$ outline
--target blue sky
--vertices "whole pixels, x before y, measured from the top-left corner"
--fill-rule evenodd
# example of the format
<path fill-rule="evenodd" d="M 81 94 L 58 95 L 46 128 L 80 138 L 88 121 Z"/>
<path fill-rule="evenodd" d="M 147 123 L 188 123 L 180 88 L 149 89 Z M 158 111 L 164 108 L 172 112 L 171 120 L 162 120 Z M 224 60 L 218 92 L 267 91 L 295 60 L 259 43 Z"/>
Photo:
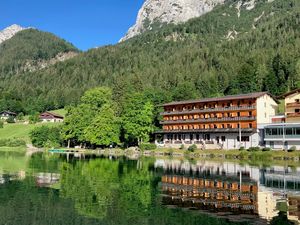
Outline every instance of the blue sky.
<path fill-rule="evenodd" d="M 129 27 L 135 23 L 136 17 L 139 9 L 145 0 L 0 0 L 0 31 L 11 24 L 18 24 L 25 27 L 31 26 L 41 30 L 50 32 L 72 43 L 80 49 L 85 50 L 94 47 L 117 43 L 120 38 L 126 33 Z"/>

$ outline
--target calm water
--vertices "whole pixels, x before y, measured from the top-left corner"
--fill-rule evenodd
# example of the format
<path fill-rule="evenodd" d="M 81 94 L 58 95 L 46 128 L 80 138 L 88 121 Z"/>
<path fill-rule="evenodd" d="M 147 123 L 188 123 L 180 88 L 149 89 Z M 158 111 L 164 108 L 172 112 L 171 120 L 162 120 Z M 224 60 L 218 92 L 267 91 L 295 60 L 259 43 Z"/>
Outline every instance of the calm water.
<path fill-rule="evenodd" d="M 184 224 L 188 225 L 201 224 L 206 225 L 215 224 L 219 225 L 244 224 L 298 224 L 300 216 L 300 168 L 295 168 L 276 166 L 266 168 L 230 163 L 222 163 L 207 161 L 184 161 L 168 159 L 143 159 L 139 160 L 98 158 L 91 158 L 83 160 L 72 159 L 68 160 L 63 157 L 39 154 L 29 157 L 18 155 L 5 154 L 0 156 L 0 225 L 71 225 L 116 224 L 120 225 L 139 224 L 154 224 L 161 225 Z"/>

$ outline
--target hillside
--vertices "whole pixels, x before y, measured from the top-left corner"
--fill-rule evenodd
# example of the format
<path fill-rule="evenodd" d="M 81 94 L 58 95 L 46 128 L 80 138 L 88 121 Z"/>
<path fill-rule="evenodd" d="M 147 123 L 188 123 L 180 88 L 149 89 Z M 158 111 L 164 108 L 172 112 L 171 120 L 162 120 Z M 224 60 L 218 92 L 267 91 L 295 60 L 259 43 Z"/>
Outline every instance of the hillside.
<path fill-rule="evenodd" d="M 18 32 L 14 36 L 0 44 L 0 77 L 5 78 L 11 75 L 19 74 L 25 71 L 29 71 L 34 70 L 35 67 L 41 67 L 43 62 L 45 64 L 50 60 L 55 58 L 60 54 L 71 52 L 78 52 L 78 50 L 71 44 L 57 37 L 50 33 L 44 32 L 34 29 L 27 29 Z"/>
<path fill-rule="evenodd" d="M 155 104 L 164 101 L 214 96 L 263 90 L 267 90 L 276 95 L 296 87 L 300 86 L 300 3 L 296 0 L 276 0 L 272 2 L 261 0 L 256 0 L 254 9 L 250 7 L 245 2 L 229 0 L 224 5 L 218 6 L 212 11 L 199 18 L 193 19 L 183 24 L 177 25 L 168 25 L 156 30 L 147 32 L 120 44 L 91 50 L 66 61 L 35 72 L 20 73 L 17 77 L 13 73 L 0 83 L 0 90 L 5 90 L 5 95 L 0 97 L 0 108 L 8 108 L 12 110 L 30 112 L 62 108 L 66 105 L 76 103 L 84 91 L 92 87 L 104 85 L 113 87 L 119 100 L 130 90 L 142 91 L 154 98 Z"/>

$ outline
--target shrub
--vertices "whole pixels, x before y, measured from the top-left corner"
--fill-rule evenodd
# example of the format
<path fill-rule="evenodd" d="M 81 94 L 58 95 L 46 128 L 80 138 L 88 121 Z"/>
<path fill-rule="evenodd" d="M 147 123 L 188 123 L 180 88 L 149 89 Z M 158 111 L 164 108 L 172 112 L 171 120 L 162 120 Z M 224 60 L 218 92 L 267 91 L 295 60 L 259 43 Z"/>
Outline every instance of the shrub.
<path fill-rule="evenodd" d="M 293 152 L 297 150 L 296 146 L 292 146 L 288 151 L 289 152 Z"/>
<path fill-rule="evenodd" d="M 11 116 L 5 121 L 8 123 L 15 123 L 15 118 Z"/>
<path fill-rule="evenodd" d="M 262 149 L 262 151 L 267 152 L 273 150 L 271 148 L 265 147 Z"/>
<path fill-rule="evenodd" d="M 156 144 L 148 143 L 141 143 L 143 144 L 139 144 L 141 145 L 139 146 L 141 150 L 155 150 L 157 148 Z"/>
<path fill-rule="evenodd" d="M 189 145 L 188 151 L 193 152 L 197 150 L 197 146 L 194 144 L 190 146 Z"/>
<path fill-rule="evenodd" d="M 244 151 L 245 150 L 245 146 L 244 148 L 243 146 L 239 148 L 239 151 Z"/>
<path fill-rule="evenodd" d="M 40 121 L 39 114 L 37 113 L 35 113 L 29 116 L 29 122 L 30 124 L 34 124 Z"/>
<path fill-rule="evenodd" d="M 19 121 L 25 120 L 24 119 L 24 114 L 22 112 L 18 114 L 17 119 Z"/>
<path fill-rule="evenodd" d="M 43 147 L 58 147 L 62 143 L 61 132 L 61 128 L 59 127 L 52 127 L 42 126 L 36 128 L 30 133 L 30 137 L 33 145 L 36 147 L 42 148 Z"/>
<path fill-rule="evenodd" d="M 250 152 L 255 152 L 260 151 L 260 148 L 258 147 L 251 147 L 247 150 Z"/>
<path fill-rule="evenodd" d="M 185 148 L 184 144 L 182 144 L 179 149 L 182 150 L 186 149 Z"/>
<path fill-rule="evenodd" d="M 0 120 L 0 128 L 3 128 L 4 126 L 4 122 Z"/>

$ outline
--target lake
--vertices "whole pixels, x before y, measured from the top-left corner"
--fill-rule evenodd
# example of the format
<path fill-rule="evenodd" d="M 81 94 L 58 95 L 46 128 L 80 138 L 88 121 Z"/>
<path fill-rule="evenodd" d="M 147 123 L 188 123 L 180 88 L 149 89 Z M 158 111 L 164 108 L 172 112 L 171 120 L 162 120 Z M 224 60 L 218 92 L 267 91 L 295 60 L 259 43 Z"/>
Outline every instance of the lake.
<path fill-rule="evenodd" d="M 108 158 L 91 156 L 84 159 L 68 158 L 59 155 L 37 154 L 27 158 L 21 154 L 1 153 L 0 158 L 0 225 L 82 225 L 105 224 L 112 225 L 147 224 L 168 225 L 177 224 L 196 225 L 269 224 L 298 224 L 300 217 L 300 167 L 279 166 L 259 167 L 231 162 L 197 161 L 180 160 L 169 158 L 156 159 L 152 158 L 145 158 L 137 160 L 122 158 L 117 159 L 112 157 Z"/>

